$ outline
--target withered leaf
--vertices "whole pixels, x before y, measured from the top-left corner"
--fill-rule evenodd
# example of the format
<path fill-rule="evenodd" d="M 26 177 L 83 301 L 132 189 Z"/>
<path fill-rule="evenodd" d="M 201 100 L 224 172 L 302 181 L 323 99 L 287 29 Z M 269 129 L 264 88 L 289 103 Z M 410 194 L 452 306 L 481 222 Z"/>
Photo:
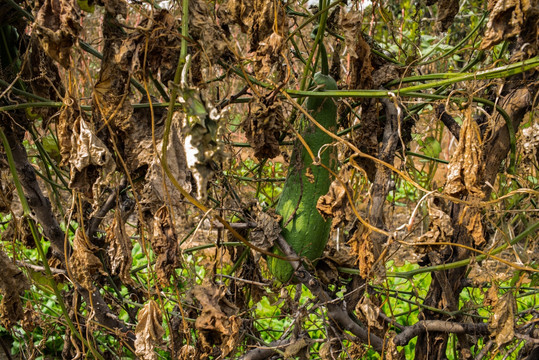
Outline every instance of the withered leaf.
<path fill-rule="evenodd" d="M 483 227 L 481 219 L 481 214 L 480 210 L 476 208 L 466 207 L 463 212 L 461 219 L 461 223 L 465 225 L 467 229 L 474 241 L 475 246 L 480 246 L 486 243 L 483 233 Z"/>
<path fill-rule="evenodd" d="M 324 219 L 333 218 L 332 225 L 332 229 L 334 229 L 349 222 L 352 218 L 351 210 L 345 189 L 339 180 L 334 180 L 331 184 L 327 194 L 320 197 L 317 202 L 317 209 Z"/>
<path fill-rule="evenodd" d="M 162 343 L 165 332 L 162 326 L 162 315 L 157 303 L 153 300 L 149 300 L 139 312 L 138 315 L 138 322 L 135 331 L 136 338 L 135 343 L 135 347 L 136 355 L 145 360 L 157 360 L 158 358 L 157 354 L 154 350 L 154 348 Z"/>
<path fill-rule="evenodd" d="M 245 132 L 249 144 L 253 147 L 255 156 L 260 160 L 268 158 L 274 158 L 280 154 L 279 143 L 279 139 L 281 131 L 284 127 L 284 119 L 282 109 L 282 103 L 276 102 L 269 104 L 262 102 L 258 102 L 252 106 L 249 116 L 242 122 L 242 127 Z"/>
<path fill-rule="evenodd" d="M 479 127 L 472 117 L 471 108 L 467 108 L 460 132 L 458 145 L 449 163 L 448 168 L 447 181 L 443 192 L 452 196 L 457 196 L 467 194 L 477 197 L 481 197 L 482 192 L 478 184 L 478 174 L 481 166 L 482 152 L 481 135 Z"/>
<path fill-rule="evenodd" d="M 103 266 L 100 260 L 95 254 L 99 249 L 94 245 L 88 242 L 84 233 L 79 229 L 77 229 L 73 241 L 73 252 L 70 258 L 70 262 L 71 270 L 75 278 L 80 285 L 89 291 L 93 291 L 93 282 L 95 275 L 100 274 L 106 277 L 106 274 L 103 269 Z"/>
<path fill-rule="evenodd" d="M 179 267 L 180 263 L 180 259 L 179 246 L 168 207 L 164 205 L 158 210 L 154 216 L 154 229 L 151 241 L 152 248 L 157 256 L 157 260 L 155 265 L 157 276 L 161 284 L 164 286 L 168 285 L 170 277 L 175 269 Z"/>
<path fill-rule="evenodd" d="M 275 241 L 279 236 L 282 230 L 279 224 L 282 218 L 281 216 L 275 213 L 274 209 L 269 210 L 271 211 L 265 212 L 259 212 L 256 219 L 257 227 L 251 230 L 249 238 L 252 244 L 260 248 L 267 250 L 273 247 Z"/>
<path fill-rule="evenodd" d="M 341 344 L 338 338 L 331 338 L 331 339 L 323 344 L 321 345 L 319 353 L 322 360 L 338 360 L 340 356 L 341 351 Z"/>
<path fill-rule="evenodd" d="M 116 211 L 114 220 L 111 225 L 107 228 L 106 237 L 106 241 L 108 244 L 108 254 L 110 261 L 112 274 L 118 275 L 122 282 L 126 284 L 130 284 L 134 285 L 130 272 L 132 264 L 132 244 L 126 232 L 125 224 L 121 217 L 120 212 Z"/>
<path fill-rule="evenodd" d="M 459 10 L 459 0 L 448 0 L 439 2 L 438 6 L 437 25 L 438 31 L 445 32 L 453 22 L 454 18 L 457 14 Z"/>
<path fill-rule="evenodd" d="M 429 198 L 428 203 L 428 210 L 430 221 L 429 230 L 416 241 L 419 243 L 429 243 L 444 242 L 453 235 L 454 230 L 452 226 L 450 216 L 443 211 L 436 203 L 436 199 Z M 415 249 L 417 253 L 427 253 L 435 246 L 429 245 L 431 246 L 419 246 Z"/>
<path fill-rule="evenodd" d="M 292 342 L 285 348 L 284 355 L 285 359 L 297 358 L 302 359 L 309 359 L 309 343 L 302 337 Z"/>
<path fill-rule="evenodd" d="M 108 175 L 112 175 L 116 167 L 115 163 L 110 152 L 104 143 L 94 132 L 90 124 L 84 120 L 82 115 L 75 119 L 71 140 L 71 154 L 69 160 L 71 168 L 70 188 L 86 193 L 92 190 L 92 197 L 96 200 L 103 182 Z"/>
<path fill-rule="evenodd" d="M 367 322 L 368 327 L 373 327 L 381 330 L 383 327 L 379 320 L 380 308 L 374 305 L 368 297 L 363 297 L 361 302 L 358 303 L 356 307 L 356 312 L 360 313 Z"/>
<path fill-rule="evenodd" d="M 515 318 L 516 302 L 512 293 L 508 291 L 498 300 L 494 306 L 488 323 L 488 327 L 492 335 L 495 339 L 496 344 L 500 347 L 512 340 L 514 336 Z"/>
<path fill-rule="evenodd" d="M 205 284 L 194 288 L 192 293 L 202 307 L 201 315 L 196 318 L 195 326 L 200 335 L 200 350 L 207 354 L 212 352 L 214 346 L 218 346 L 221 351 L 221 358 L 225 358 L 236 346 L 239 340 L 239 331 L 241 323 L 241 318 L 236 315 L 238 310 L 235 305 L 228 301 L 224 297 L 226 289 L 212 284 Z"/>
<path fill-rule="evenodd" d="M 80 16 L 80 8 L 75 0 L 45 0 L 38 12 L 36 18 L 36 29 L 40 43 L 46 53 L 52 58 L 57 61 L 65 68 L 69 68 L 71 63 L 70 54 L 71 48 L 77 40 L 81 28 L 79 24 Z"/>
<path fill-rule="evenodd" d="M 363 37 L 361 23 L 361 13 L 356 11 L 350 11 L 343 14 L 341 25 L 344 32 L 345 41 L 347 52 L 352 58 L 350 73 L 350 88 L 363 89 L 371 89 L 373 86 L 373 81 L 372 74 L 374 70 L 371 61 L 371 51 L 370 47 Z"/>
<path fill-rule="evenodd" d="M 183 197 L 180 192 L 173 184 L 167 175 L 163 171 L 160 159 L 153 150 L 152 140 L 151 136 L 141 141 L 129 141 L 133 146 L 133 163 L 139 166 L 148 165 L 148 170 L 145 177 L 144 194 L 143 202 L 153 204 L 161 204 L 169 201 L 173 206 L 179 206 Z M 187 192 L 191 193 L 191 185 L 188 179 L 189 171 L 187 164 L 186 156 L 181 138 L 181 133 L 179 119 L 175 113 L 172 123 L 166 153 L 162 156 L 166 156 L 168 168 L 173 177 Z M 161 140 L 157 145 L 157 150 L 159 154 L 163 154 L 163 144 Z"/>
<path fill-rule="evenodd" d="M 101 6 L 105 7 L 106 12 L 114 16 L 121 15 L 125 18 L 127 15 L 127 4 L 125 0 L 97 0 L 96 3 Z"/>
<path fill-rule="evenodd" d="M 481 46 L 482 50 L 490 48 L 504 40 L 519 35 L 525 22 L 527 13 L 533 11 L 533 6 L 537 7 L 533 0 L 489 0 L 488 7 L 490 14 L 485 33 Z"/>
<path fill-rule="evenodd" d="M 369 235 L 370 235 L 371 231 L 364 227 L 362 227 L 356 231 L 351 238 L 348 243 L 351 248 L 351 253 L 355 255 L 357 259 L 359 265 L 360 277 L 367 278 L 371 272 L 372 269 L 375 262 L 375 257 L 373 251 L 373 245 Z"/>
<path fill-rule="evenodd" d="M 24 291 L 30 289 L 30 284 L 24 273 L 14 265 L 10 258 L 0 249 L 0 269 L 2 269 L 2 276 L 0 276 L 0 294 L 2 295 L 2 299 L 0 303 L 0 322 L 6 329 L 10 329 L 20 320 L 24 318 L 23 308 L 20 296 L 22 295 Z"/>

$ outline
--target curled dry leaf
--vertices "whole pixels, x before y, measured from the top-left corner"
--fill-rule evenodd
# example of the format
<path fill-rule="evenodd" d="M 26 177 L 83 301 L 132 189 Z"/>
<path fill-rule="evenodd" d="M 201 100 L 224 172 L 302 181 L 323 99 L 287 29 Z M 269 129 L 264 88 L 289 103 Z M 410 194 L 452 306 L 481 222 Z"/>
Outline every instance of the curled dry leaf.
<path fill-rule="evenodd" d="M 370 274 L 372 269 L 375 262 L 375 258 L 373 252 L 373 245 L 369 235 L 370 235 L 371 231 L 365 227 L 361 226 L 353 235 L 348 243 L 351 248 L 351 253 L 355 255 L 357 259 L 359 266 L 360 277 L 367 278 Z"/>
<path fill-rule="evenodd" d="M 467 194 L 475 197 L 482 198 L 482 193 L 478 184 L 478 174 L 480 170 L 482 162 L 482 152 L 481 135 L 479 127 L 472 117 L 471 108 L 467 108 L 460 132 L 458 145 L 452 157 L 448 166 L 448 174 L 444 192 L 449 195 L 454 196 L 458 196 Z"/>
<path fill-rule="evenodd" d="M 309 359 L 309 343 L 306 339 L 302 337 L 292 342 L 285 348 L 284 355 L 284 359 L 293 359 L 297 358 L 301 360 L 305 359 Z"/>
<path fill-rule="evenodd" d="M 338 338 L 331 338 L 330 340 L 322 344 L 320 348 L 319 354 L 322 360 L 338 360 L 342 351 L 342 348 L 341 343 Z"/>
<path fill-rule="evenodd" d="M 179 56 L 177 49 L 180 49 L 181 38 L 178 32 L 179 24 L 171 13 L 165 8 L 155 12 L 153 18 L 149 18 L 142 21 L 140 25 L 129 36 L 128 42 L 134 43 L 134 48 L 133 64 L 134 73 L 142 79 L 147 75 L 143 73 L 143 66 L 145 59 L 147 69 L 158 76 L 162 83 L 166 84 L 173 79 Z"/>
<path fill-rule="evenodd" d="M 157 360 L 158 358 L 157 353 L 153 350 L 162 343 L 165 332 L 162 326 L 162 315 L 157 303 L 153 300 L 149 300 L 139 312 L 138 315 L 138 322 L 135 331 L 136 338 L 135 343 L 135 351 L 137 356 L 144 360 Z"/>
<path fill-rule="evenodd" d="M 121 15 L 125 18 L 127 15 L 127 4 L 125 0 L 96 0 L 96 3 L 101 6 L 105 7 L 106 12 L 114 16 Z"/>
<path fill-rule="evenodd" d="M 82 116 L 78 116 L 74 121 L 71 139 L 71 154 L 69 160 L 71 167 L 69 187 L 87 194 L 90 193 L 91 198 L 97 199 L 103 182 L 108 175 L 112 175 L 116 167 L 115 163 L 110 152 L 104 143 L 94 132 L 91 125 L 84 120 Z"/>
<path fill-rule="evenodd" d="M 485 35 L 481 44 L 481 50 L 488 49 L 506 39 L 520 35 L 527 17 L 528 13 L 533 13 L 537 7 L 537 0 L 489 0 L 488 7 L 490 14 Z"/>
<path fill-rule="evenodd" d="M 367 326 L 370 327 L 382 330 L 384 326 L 380 322 L 379 317 L 380 311 L 379 307 L 375 306 L 368 297 L 364 296 L 361 301 L 357 304 L 356 308 L 356 312 L 362 315 L 365 320 L 366 318 Z"/>
<path fill-rule="evenodd" d="M 76 43 L 81 28 L 79 24 L 80 16 L 80 9 L 76 0 L 45 0 L 38 12 L 36 18 L 36 28 L 38 37 L 41 45 L 46 53 L 52 58 L 57 61 L 65 68 L 69 68 L 71 63 L 70 54 L 71 47 Z"/>
<path fill-rule="evenodd" d="M 344 34 L 347 52 L 352 58 L 350 73 L 350 88 L 357 89 L 371 89 L 373 86 L 373 81 L 372 74 L 374 70 L 371 61 L 371 51 L 370 47 L 364 38 L 361 29 L 362 16 L 360 12 L 354 11 L 350 11 L 343 14 L 341 24 Z"/>
<path fill-rule="evenodd" d="M 437 29 L 441 32 L 445 32 L 453 22 L 455 17 L 459 10 L 459 0 L 447 0 L 439 2 L 438 7 L 437 23 L 436 25 Z"/>
<path fill-rule="evenodd" d="M 269 211 L 265 212 L 259 212 L 256 219 L 257 224 L 256 228 L 252 229 L 249 237 L 252 244 L 260 248 L 267 250 L 273 247 L 275 241 L 279 236 L 282 230 L 279 223 L 282 218 L 280 215 L 276 214 L 274 209 L 270 209 Z"/>
<path fill-rule="evenodd" d="M 483 225 L 481 219 L 481 213 L 478 208 L 466 207 L 463 212 L 463 214 L 461 217 L 461 223 L 465 225 L 469 233 L 473 239 L 475 246 L 479 247 L 486 243 L 483 233 Z"/>
<path fill-rule="evenodd" d="M 345 225 L 353 219 L 353 217 L 346 192 L 345 188 L 339 180 L 334 180 L 331 184 L 327 194 L 320 197 L 317 202 L 317 209 L 324 219 L 333 218 L 332 223 L 332 229 Z M 349 188 L 348 191 L 352 193 Z"/>
<path fill-rule="evenodd" d="M 228 55 L 228 51 L 227 44 L 224 37 L 224 31 L 218 26 L 215 18 L 209 7 L 210 2 L 197 0 L 189 0 L 189 35 L 202 46 L 204 54 L 202 60 L 212 62 L 223 57 Z"/>
<path fill-rule="evenodd" d="M 500 298 L 498 300 L 494 306 L 488 323 L 488 327 L 492 335 L 495 339 L 496 344 L 500 347 L 512 340 L 514 336 L 516 302 L 512 293 L 508 291 Z"/>
<path fill-rule="evenodd" d="M 499 298 L 498 292 L 499 288 L 496 283 L 492 283 L 491 287 L 490 287 L 486 293 L 483 301 L 483 305 L 486 306 L 495 306 Z"/>
<path fill-rule="evenodd" d="M 183 345 L 179 351 L 178 360 L 191 360 L 195 358 L 196 350 L 192 345 Z"/>
<path fill-rule="evenodd" d="M 0 323 L 8 330 L 20 320 L 24 318 L 23 308 L 21 300 L 21 295 L 30 288 L 30 284 L 24 273 L 20 269 L 16 267 L 10 259 L 4 252 L 0 250 L 0 269 L 2 269 L 2 276 L 0 276 L 0 294 L 2 295 L 2 299 L 0 303 Z"/>
<path fill-rule="evenodd" d="M 451 217 L 439 207 L 438 207 L 434 198 L 429 198 L 428 203 L 428 211 L 430 220 L 429 231 L 422 235 L 417 241 L 419 243 L 431 243 L 442 242 L 450 238 L 453 234 L 454 230 L 451 223 Z M 429 245 L 431 246 L 417 246 L 415 251 L 419 254 L 428 253 L 435 246 Z"/>
<path fill-rule="evenodd" d="M 77 229 L 73 241 L 73 252 L 70 258 L 70 264 L 71 270 L 77 282 L 84 288 L 89 291 L 94 291 L 93 282 L 95 275 L 100 274 L 106 277 L 106 274 L 103 269 L 103 266 L 100 260 L 95 254 L 99 249 L 95 246 L 87 241 L 85 234 L 79 229 Z"/>
<path fill-rule="evenodd" d="M 151 135 L 150 137 L 138 142 L 138 146 L 134 153 L 137 157 L 136 162 L 141 165 L 148 165 L 143 192 L 144 196 L 142 202 L 152 204 L 160 204 L 168 202 L 175 206 L 179 206 L 183 197 L 180 192 L 173 184 L 167 175 L 163 171 L 160 158 L 153 150 Z M 190 175 L 188 170 L 186 156 L 181 136 L 179 113 L 176 113 L 173 118 L 166 151 L 162 156 L 166 156 L 168 168 L 172 176 L 187 192 L 191 193 L 191 185 L 188 179 Z M 157 145 L 157 150 L 158 154 L 163 154 L 162 145 L 164 144 L 160 140 Z"/>
<path fill-rule="evenodd" d="M 121 280 L 124 284 L 130 284 L 134 285 L 130 272 L 132 264 L 132 249 L 133 247 L 129 237 L 126 232 L 125 225 L 119 211 L 115 211 L 115 217 L 111 225 L 107 228 L 106 235 L 106 241 L 108 244 L 108 254 L 111 265 L 111 271 L 113 275 L 118 275 Z"/>
<path fill-rule="evenodd" d="M 256 103 L 252 107 L 249 115 L 242 123 L 242 127 L 246 134 L 249 144 L 253 147 L 255 156 L 260 160 L 268 158 L 274 158 L 280 154 L 279 143 L 279 139 L 281 131 L 284 127 L 284 118 L 282 110 L 282 103 L 278 101 L 268 104 L 264 101 Z"/>
<path fill-rule="evenodd" d="M 174 270 L 180 266 L 180 259 L 179 246 L 168 207 L 164 205 L 158 210 L 154 216 L 154 229 L 151 241 L 152 248 L 157 256 L 157 260 L 155 265 L 157 276 L 161 284 L 165 286 L 169 284 L 169 280 Z"/>
<path fill-rule="evenodd" d="M 228 301 L 225 297 L 225 293 L 226 289 L 212 284 L 206 284 L 194 287 L 192 294 L 200 304 L 202 308 L 201 314 L 196 319 L 195 326 L 200 335 L 200 344 L 199 348 L 203 353 L 208 354 L 212 352 L 214 346 L 219 346 L 221 353 L 220 358 L 225 358 L 236 346 L 239 340 L 239 331 L 241 323 L 241 319 L 236 315 L 238 310 L 234 304 Z"/>
<path fill-rule="evenodd" d="M 7 179 L 7 172 L 1 171 L 0 169 L 0 213 L 6 213 L 10 211 L 13 197 L 13 191 L 15 187 L 13 183 Z"/>

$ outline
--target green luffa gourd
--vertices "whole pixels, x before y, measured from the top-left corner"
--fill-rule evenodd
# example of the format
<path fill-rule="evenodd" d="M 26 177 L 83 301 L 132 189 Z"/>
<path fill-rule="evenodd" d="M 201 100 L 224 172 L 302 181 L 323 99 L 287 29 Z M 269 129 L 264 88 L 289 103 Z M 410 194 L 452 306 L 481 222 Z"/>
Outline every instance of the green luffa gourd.
<path fill-rule="evenodd" d="M 319 197 L 327 193 L 332 180 L 329 172 L 321 166 L 314 164 L 308 152 L 300 142 L 296 141 L 291 160 L 289 171 L 280 198 L 276 207 L 276 212 L 282 216 L 282 225 L 288 223 L 282 230 L 283 237 L 292 247 L 300 257 L 312 260 L 318 259 L 322 254 L 328 240 L 331 224 L 331 219 L 326 220 L 321 216 L 316 207 Z M 308 97 L 306 107 L 314 119 L 331 132 L 335 132 L 337 127 L 337 108 L 333 99 L 326 97 Z M 301 134 L 315 156 L 317 156 L 320 148 L 332 142 L 332 138 L 307 119 L 306 125 Z M 275 258 L 269 256 L 268 261 L 269 269 L 279 281 L 284 282 L 288 281 L 294 273 L 292 266 L 286 261 Z M 330 76 L 318 73 L 313 77 L 318 90 L 337 90 L 337 84 Z M 336 167 L 336 151 L 332 145 L 321 151 L 320 162 L 334 171 Z M 280 250 L 274 247 L 273 253 L 283 255 Z"/>

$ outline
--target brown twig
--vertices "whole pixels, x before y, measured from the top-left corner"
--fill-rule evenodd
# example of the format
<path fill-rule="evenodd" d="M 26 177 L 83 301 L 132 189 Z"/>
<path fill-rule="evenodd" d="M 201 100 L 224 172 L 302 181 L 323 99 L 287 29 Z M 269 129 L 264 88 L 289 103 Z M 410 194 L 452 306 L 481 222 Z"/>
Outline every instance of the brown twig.
<path fill-rule="evenodd" d="M 364 343 L 372 346 L 375 351 L 381 353 L 384 347 L 384 340 L 368 331 L 356 323 L 340 305 L 340 303 L 335 302 L 323 288 L 318 280 L 315 278 L 306 270 L 301 262 L 297 260 L 288 261 L 294 269 L 296 278 L 307 287 L 318 301 L 327 305 L 328 317 L 341 331 L 348 331 L 355 335 Z M 298 255 L 286 241 L 281 234 L 276 242 L 286 256 L 290 258 L 298 258 Z"/>
<path fill-rule="evenodd" d="M 410 340 L 419 335 L 426 332 L 437 332 L 461 334 L 486 335 L 490 334 L 487 323 L 460 323 L 438 320 L 422 320 L 424 321 L 419 321 L 415 324 L 408 327 L 394 338 L 394 344 L 398 346 L 406 346 Z"/>

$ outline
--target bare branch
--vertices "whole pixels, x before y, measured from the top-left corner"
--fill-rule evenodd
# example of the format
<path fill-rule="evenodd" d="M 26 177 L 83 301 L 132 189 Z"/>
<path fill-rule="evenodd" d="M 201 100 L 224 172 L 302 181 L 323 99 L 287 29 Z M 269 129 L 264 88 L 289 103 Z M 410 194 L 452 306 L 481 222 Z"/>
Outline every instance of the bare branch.
<path fill-rule="evenodd" d="M 460 323 L 438 320 L 422 320 L 413 325 L 408 327 L 394 338 L 394 344 L 398 346 L 405 346 L 410 340 L 419 335 L 426 332 L 436 332 L 462 334 L 479 335 L 489 335 L 488 324 L 484 323 L 475 324 L 473 323 Z"/>

